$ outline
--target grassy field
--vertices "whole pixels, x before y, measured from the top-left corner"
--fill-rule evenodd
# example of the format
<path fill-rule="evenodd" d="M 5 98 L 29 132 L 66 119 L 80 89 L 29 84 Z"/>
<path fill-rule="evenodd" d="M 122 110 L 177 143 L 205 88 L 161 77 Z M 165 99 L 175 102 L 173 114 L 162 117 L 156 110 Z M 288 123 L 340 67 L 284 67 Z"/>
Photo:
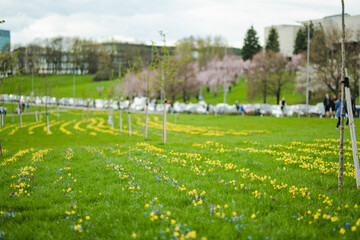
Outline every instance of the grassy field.
<path fill-rule="evenodd" d="M 19 92 L 19 86 L 21 89 L 22 95 L 30 96 L 32 89 L 32 83 L 34 90 L 34 96 L 42 96 L 46 95 L 45 85 L 46 81 L 48 85 L 48 95 L 56 97 L 73 97 L 73 75 L 51 75 L 47 76 L 39 75 L 40 76 L 35 75 L 32 82 L 32 75 L 25 75 L 18 79 L 12 80 L 11 82 L 7 82 L 3 85 L 3 89 L 5 93 L 11 93 L 15 94 Z M 93 75 L 75 75 L 75 97 L 79 97 L 86 98 L 84 97 L 100 98 L 96 88 L 99 86 L 105 87 L 101 96 L 102 98 L 107 97 L 107 91 L 109 87 L 115 86 L 117 82 L 113 81 L 93 82 L 92 79 Z"/>
<path fill-rule="evenodd" d="M 107 112 L 90 112 L 88 121 L 81 111 L 66 111 L 57 116 L 54 112 L 50 118 L 50 133 L 46 133 L 44 113 L 41 122 L 35 123 L 34 115 L 25 115 L 22 130 L 18 127 L 19 117 L 6 117 L 4 126 L 0 131 L 4 155 L 0 160 L 0 239 L 191 239 L 359 239 L 360 223 L 359 217 L 360 193 L 356 188 L 349 132 L 345 128 L 344 190 L 337 191 L 337 171 L 339 131 L 335 129 L 336 119 L 254 117 L 199 115 L 179 115 L 175 121 L 175 115 L 168 115 L 168 145 L 161 144 L 161 115 L 150 115 L 149 129 L 149 139 L 143 140 L 144 114 L 132 114 L 132 136 L 128 135 L 127 113 L 122 113 L 123 132 L 119 133 L 119 113 L 114 111 L 115 122 L 114 129 L 106 124 Z M 356 131 L 360 131 L 360 120 L 355 119 Z"/>
<path fill-rule="evenodd" d="M 51 75 L 47 76 L 34 76 L 34 94 L 41 96 L 45 95 L 45 83 L 47 78 L 49 91 L 48 95 L 60 97 L 73 97 L 73 75 Z M 76 85 L 75 92 L 75 97 L 80 97 L 103 98 L 108 96 L 108 89 L 113 88 L 118 84 L 118 80 L 95 82 L 92 81 L 93 75 L 76 75 L 75 80 Z M 240 79 L 236 86 L 232 86 L 231 92 L 227 94 L 227 104 L 234 104 L 237 99 L 241 103 L 263 103 L 263 98 L 257 98 L 250 101 L 246 100 L 246 82 L 242 79 Z M 205 87 L 202 92 L 205 101 L 212 104 L 221 103 L 223 102 L 223 87 L 221 86 L 216 97 L 212 92 L 207 93 Z M 288 104 L 305 103 L 305 97 L 294 93 L 293 88 L 285 90 L 283 95 L 286 99 Z M 26 75 L 22 77 L 21 82 L 22 95 L 30 95 L 32 90 L 32 75 Z M 4 93 L 18 93 L 19 85 L 19 80 L 13 80 L 15 81 L 4 83 Z M 273 96 L 269 96 L 267 102 L 271 104 L 276 104 L 276 98 Z M 97 86 L 104 86 L 104 91 L 100 97 L 97 91 Z M 189 101 L 194 102 L 198 102 L 198 100 L 194 97 Z M 182 98 L 180 96 L 177 100 L 181 102 Z"/>

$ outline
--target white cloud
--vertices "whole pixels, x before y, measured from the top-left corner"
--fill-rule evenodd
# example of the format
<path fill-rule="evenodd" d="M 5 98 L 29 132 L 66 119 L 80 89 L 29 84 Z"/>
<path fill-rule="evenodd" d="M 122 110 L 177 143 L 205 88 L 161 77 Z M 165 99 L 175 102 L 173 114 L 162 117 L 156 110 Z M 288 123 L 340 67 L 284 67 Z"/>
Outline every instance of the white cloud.
<path fill-rule="evenodd" d="M 26 44 L 36 38 L 45 38 L 57 36 L 75 36 L 100 40 L 112 38 L 124 41 L 135 41 L 150 44 L 152 40 L 160 44 L 159 30 L 163 30 L 167 35 L 168 43 L 174 43 L 178 40 L 191 35 L 202 37 L 220 35 L 231 45 L 241 47 L 245 35 L 248 28 L 253 24 L 258 33 L 262 44 L 264 27 L 279 24 L 296 24 L 296 20 L 304 20 L 321 18 L 325 16 L 340 13 L 341 9 L 340 2 L 317 0 L 276 0 L 272 1 L 264 0 L 254 0 L 250 2 L 242 0 L 174 0 L 170 1 L 162 0 L 147 1 L 143 0 L 125 1 L 107 0 L 103 1 L 71 0 L 58 1 L 38 0 L 27 1 L 23 0 L 0 0 L 0 5 L 8 11 L 2 16 L 7 22 L 0 27 L 11 30 L 12 44 L 17 43 Z M 360 14 L 360 5 L 357 0 L 350 0 L 346 2 L 347 12 L 353 15 Z"/>

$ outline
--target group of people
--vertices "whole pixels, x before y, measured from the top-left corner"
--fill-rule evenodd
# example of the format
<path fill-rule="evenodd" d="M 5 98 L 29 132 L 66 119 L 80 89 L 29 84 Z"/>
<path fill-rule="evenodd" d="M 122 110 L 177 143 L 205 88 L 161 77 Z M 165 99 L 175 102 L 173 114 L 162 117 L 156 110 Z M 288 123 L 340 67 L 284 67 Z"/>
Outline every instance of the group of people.
<path fill-rule="evenodd" d="M 334 118 L 336 114 L 336 103 L 338 99 L 337 99 L 336 95 L 334 95 L 330 98 L 329 94 L 327 92 L 323 101 L 324 106 L 325 110 L 325 114 L 327 118 L 328 117 Z"/>
<path fill-rule="evenodd" d="M 325 110 L 325 115 L 328 117 L 330 117 L 331 115 L 332 119 L 335 115 L 338 119 L 338 121 L 336 127 L 337 130 L 340 125 L 341 111 L 341 97 L 337 98 L 334 94 L 332 98 L 330 98 L 328 93 L 326 93 L 325 97 L 323 102 Z M 351 96 L 351 106 L 352 112 L 354 115 L 355 111 L 355 101 L 354 97 Z M 347 107 L 347 103 L 345 99 L 344 102 L 344 115 L 346 115 L 348 114 Z M 347 116 L 346 127 L 345 125 L 346 128 L 349 124 L 349 119 Z"/>

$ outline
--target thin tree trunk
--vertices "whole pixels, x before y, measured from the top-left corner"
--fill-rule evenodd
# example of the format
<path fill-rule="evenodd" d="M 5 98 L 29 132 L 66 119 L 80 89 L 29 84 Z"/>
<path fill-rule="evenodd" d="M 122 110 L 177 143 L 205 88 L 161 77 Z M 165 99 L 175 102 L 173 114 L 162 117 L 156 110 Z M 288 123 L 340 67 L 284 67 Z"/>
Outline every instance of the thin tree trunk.
<path fill-rule="evenodd" d="M 264 103 L 266 103 L 266 99 L 267 95 L 266 97 L 267 93 L 266 90 L 267 92 L 267 85 L 265 80 L 264 85 L 264 93 L 263 91 L 264 97 Z"/>
<path fill-rule="evenodd" d="M 95 102 L 93 103 L 94 107 L 93 112 L 95 116 L 96 114 L 96 107 Z"/>
<path fill-rule="evenodd" d="M 132 135 L 131 130 L 131 113 L 132 112 L 128 111 L 128 126 L 129 136 L 131 136 Z"/>
<path fill-rule="evenodd" d="M 39 120 L 41 123 L 41 107 L 39 107 Z"/>
<path fill-rule="evenodd" d="M 145 114 L 145 128 L 144 135 L 144 139 L 147 139 L 148 135 L 148 100 L 146 99 Z"/>
<path fill-rule="evenodd" d="M 2 104 L 3 109 L 2 116 L 2 126 L 4 126 L 4 99 L 3 97 Z"/>
<path fill-rule="evenodd" d="M 57 103 L 57 118 L 59 121 L 59 105 Z"/>
<path fill-rule="evenodd" d="M 46 102 L 46 106 L 45 104 L 46 112 L 46 121 L 47 129 L 47 133 L 50 133 L 49 120 L 49 116 L 48 111 L 47 100 Z"/>
<path fill-rule="evenodd" d="M 122 112 L 120 108 L 119 109 L 119 128 L 121 134 L 122 132 Z"/>
<path fill-rule="evenodd" d="M 341 52 L 342 57 L 341 76 L 341 80 L 342 78 L 341 87 L 341 104 L 340 131 L 340 136 L 339 157 L 339 167 L 338 186 L 338 190 L 341 190 L 343 186 L 343 149 L 344 129 L 344 82 L 343 82 L 345 74 L 345 45 L 344 47 L 345 41 L 345 34 L 344 13 L 344 0 L 341 1 L 342 5 L 342 31 Z M 347 104 L 351 104 L 351 101 L 350 103 Z"/>
<path fill-rule="evenodd" d="M 12 122 L 14 122 L 14 115 L 13 106 L 13 102 L 11 100 L 12 111 L 11 109 L 12 115 Z"/>
<path fill-rule="evenodd" d="M 2 157 L 3 156 L 2 151 L 1 136 L 0 138 L 0 156 Z"/>
<path fill-rule="evenodd" d="M 114 121 L 113 114 L 113 110 L 111 107 L 111 125 L 113 129 L 114 127 Z"/>
<path fill-rule="evenodd" d="M 89 120 L 89 108 L 90 108 L 88 104 L 87 107 L 87 124 Z"/>
<path fill-rule="evenodd" d="M 84 114 L 85 108 L 83 106 L 82 113 L 82 122 L 84 119 Z"/>
<path fill-rule="evenodd" d="M 164 92 L 164 100 L 163 115 L 163 143 L 166 144 L 166 136 L 167 138 L 166 133 L 167 133 L 166 130 L 166 105 L 167 101 L 165 97 L 165 90 Z"/>
<path fill-rule="evenodd" d="M 49 119 L 49 117 L 48 113 L 46 113 L 46 117 L 47 127 L 47 132 L 50 133 Z"/>
<path fill-rule="evenodd" d="M 35 107 L 35 121 L 38 122 L 37 108 L 36 104 Z"/>
<path fill-rule="evenodd" d="M 19 104 L 19 108 L 20 112 L 19 110 L 20 114 L 19 117 L 20 115 L 20 129 L 22 129 L 22 114 L 21 107 L 21 103 Z"/>

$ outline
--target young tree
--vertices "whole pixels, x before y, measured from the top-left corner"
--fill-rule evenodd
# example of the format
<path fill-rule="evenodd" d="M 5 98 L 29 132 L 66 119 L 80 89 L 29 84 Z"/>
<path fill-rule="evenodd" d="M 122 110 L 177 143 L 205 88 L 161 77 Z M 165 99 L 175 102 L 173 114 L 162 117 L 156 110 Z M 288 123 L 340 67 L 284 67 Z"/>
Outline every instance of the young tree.
<path fill-rule="evenodd" d="M 158 63 L 156 68 L 158 73 L 158 88 L 160 89 L 163 100 L 163 139 L 163 143 L 166 144 L 166 139 L 167 135 L 166 128 L 167 99 L 166 90 L 168 85 L 175 81 L 176 81 L 175 77 L 179 70 L 182 65 L 189 60 L 185 59 L 179 59 L 172 55 L 170 51 L 170 48 L 166 46 L 166 35 L 160 30 L 160 36 L 162 37 L 163 45 L 162 50 L 161 48 L 161 53 L 157 55 L 157 63 Z"/>
<path fill-rule="evenodd" d="M 84 115 L 85 109 L 86 107 L 87 117 L 87 121 L 88 123 L 89 115 L 89 98 L 88 100 L 89 94 L 89 89 L 87 87 L 83 87 L 82 90 L 82 97 L 85 102 L 83 107 L 82 116 L 82 120 L 84 120 Z"/>
<path fill-rule="evenodd" d="M 316 73 L 316 78 L 312 80 L 317 82 L 322 85 L 326 86 L 327 90 L 336 95 L 340 94 L 341 72 L 341 52 L 340 50 L 342 31 L 334 27 L 329 27 L 324 29 L 321 25 L 316 31 L 311 41 L 310 61 Z M 347 41 L 344 45 L 345 51 L 349 57 L 348 58 L 349 72 L 351 73 L 358 70 L 357 64 L 360 49 L 358 43 Z M 346 29 L 346 35 L 349 40 L 354 38 L 355 33 L 348 29 Z"/>
<path fill-rule="evenodd" d="M 268 38 L 266 42 L 266 45 L 265 50 L 268 51 L 278 52 L 280 51 L 279 36 L 277 31 L 275 27 L 271 27 L 270 31 L 269 32 Z"/>
<path fill-rule="evenodd" d="M 242 58 L 235 56 L 230 55 L 225 57 L 221 59 L 216 55 L 201 71 L 197 73 L 197 78 L 201 86 L 206 86 L 208 90 L 212 90 L 216 97 L 219 87 L 223 85 L 225 80 L 226 85 L 228 86 L 231 84 L 236 85 L 239 76 L 244 75 L 248 67 L 250 61 L 248 60 L 244 62 Z"/>
<path fill-rule="evenodd" d="M 127 67 L 127 73 L 125 76 L 122 89 L 125 96 L 129 99 L 128 108 L 128 129 L 130 137 L 132 135 L 131 130 L 131 103 L 133 98 L 136 94 L 136 89 L 135 85 L 138 81 L 138 77 L 136 73 L 138 67 L 134 62 L 133 65 L 132 63 L 128 69 Z"/>
<path fill-rule="evenodd" d="M 268 91 L 270 95 L 276 95 L 276 103 L 279 104 L 280 102 L 281 94 L 282 90 L 288 88 L 290 83 L 293 83 L 295 79 L 295 73 L 297 68 L 300 63 L 296 57 L 292 61 L 288 61 L 286 57 L 279 53 L 276 53 L 272 51 L 268 51 L 266 54 L 266 58 L 268 62 L 269 72 L 269 80 Z"/>
<path fill-rule="evenodd" d="M 247 98 L 249 99 L 253 99 L 259 95 L 263 97 L 263 101 L 265 104 L 267 100 L 268 84 L 268 77 L 269 75 L 267 69 L 267 64 L 266 57 L 265 53 L 262 51 L 253 56 L 252 62 L 251 60 L 251 65 L 247 74 Z"/>
<path fill-rule="evenodd" d="M 143 70 L 138 74 L 138 86 L 139 94 L 146 97 L 145 110 L 145 121 L 144 138 L 147 139 L 148 135 L 148 107 L 149 101 L 151 96 L 154 96 L 156 89 L 157 76 L 158 74 L 156 70 L 157 63 L 157 59 L 155 54 L 157 53 L 157 48 L 153 46 L 151 62 L 148 68 L 145 68 L 142 63 L 142 61 L 140 61 L 142 65 Z"/>
<path fill-rule="evenodd" d="M 347 43 L 346 46 L 347 64 L 348 74 L 349 72 L 351 86 L 353 86 L 352 91 L 353 89 L 352 96 L 355 98 L 359 97 L 359 90 L 360 70 L 359 72 L 360 66 L 360 57 L 359 59 L 360 51 L 360 29 L 356 30 L 358 31 L 352 31 L 351 34 L 352 41 Z"/>
<path fill-rule="evenodd" d="M 199 80 L 197 79 L 198 63 L 194 61 L 189 62 L 189 63 L 184 65 L 180 68 L 178 73 L 175 78 L 177 81 L 173 84 L 171 85 L 175 85 L 176 92 L 180 94 L 181 94 L 182 98 L 184 102 L 185 103 L 190 100 L 191 97 L 196 95 L 199 93 L 200 87 L 201 86 Z"/>
<path fill-rule="evenodd" d="M 107 95 L 108 101 L 108 124 L 112 126 L 113 129 L 114 127 L 113 114 L 113 110 L 111 105 L 115 91 L 114 93 L 114 87 L 112 86 L 111 85 L 108 89 L 107 94 L 108 92 L 108 97 Z"/>
<path fill-rule="evenodd" d="M 17 51 L 14 56 L 12 56 L 9 62 L 5 64 L 1 63 L 1 69 L 0 71 L 4 74 L 0 75 L 0 86 L 3 91 L 3 86 L 5 82 L 15 80 L 15 79 L 20 77 L 21 75 L 22 69 L 18 69 L 18 71 L 14 72 L 11 73 L 13 74 L 8 75 L 9 72 L 12 71 L 12 67 L 13 67 L 17 57 L 18 53 L 18 51 Z M 0 155 L 2 158 L 2 149 L 1 134 L 0 137 Z M 4 20 L 0 20 L 0 24 L 5 22 Z M 19 89 L 21 89 L 20 86 Z"/>
<path fill-rule="evenodd" d="M 242 50 L 242 56 L 244 60 L 252 59 L 254 55 L 260 51 L 261 49 L 261 47 L 259 43 L 259 38 L 257 35 L 257 33 L 253 26 L 250 26 L 252 27 L 248 30 L 244 40 L 244 44 Z"/>
<path fill-rule="evenodd" d="M 45 76 L 45 85 L 44 83 L 45 89 L 45 104 L 46 120 L 47 132 L 49 135 L 50 131 L 49 121 L 48 106 L 48 99 L 50 99 L 49 89 L 47 76 Z"/>
<path fill-rule="evenodd" d="M 121 92 L 122 92 L 121 89 L 121 80 L 122 78 L 120 74 L 119 76 L 119 82 L 115 87 L 115 91 L 117 95 L 118 101 L 119 118 L 119 130 L 121 134 L 122 132 L 122 113 L 121 109 L 122 101 L 123 98 Z"/>
<path fill-rule="evenodd" d="M 276 98 L 277 104 L 279 103 L 282 91 L 287 85 L 295 80 L 295 71 L 297 70 L 297 66 L 301 63 L 296 56 L 293 61 L 289 61 L 282 54 L 274 52 L 270 50 L 266 52 L 262 51 L 255 55 L 252 61 L 252 64 L 249 70 L 247 77 L 248 82 L 247 86 L 247 90 L 248 98 L 252 99 L 259 95 L 263 97 L 263 102 L 266 103 L 268 95 L 274 95 Z"/>

